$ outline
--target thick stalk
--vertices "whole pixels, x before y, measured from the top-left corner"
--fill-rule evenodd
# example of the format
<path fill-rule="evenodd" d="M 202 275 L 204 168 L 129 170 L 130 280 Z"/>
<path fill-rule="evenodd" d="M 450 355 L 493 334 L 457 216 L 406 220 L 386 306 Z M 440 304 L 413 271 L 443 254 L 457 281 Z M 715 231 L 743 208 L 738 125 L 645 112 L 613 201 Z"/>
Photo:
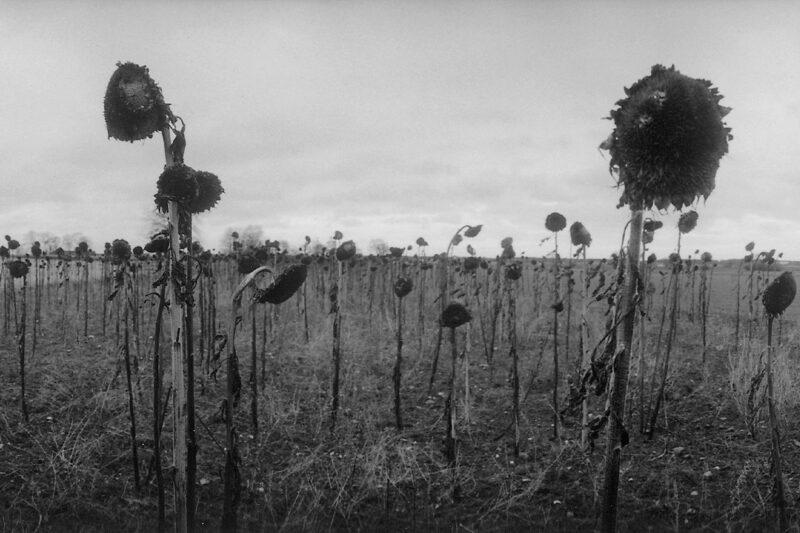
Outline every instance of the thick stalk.
<path fill-rule="evenodd" d="M 627 392 L 630 352 L 634 329 L 638 270 L 637 266 L 641 245 L 643 218 L 642 209 L 632 209 L 629 239 L 627 253 L 627 266 L 621 303 L 623 314 L 621 333 L 617 337 L 617 345 L 612 364 L 611 389 L 609 393 L 610 404 L 606 448 L 603 490 L 601 531 L 611 533 L 616 530 L 617 505 L 622 439 L 626 434 L 624 426 L 625 402 Z"/>
<path fill-rule="evenodd" d="M 174 480 L 173 491 L 175 514 L 175 533 L 188 533 L 193 508 L 187 497 L 189 453 L 187 443 L 187 404 L 186 383 L 184 373 L 184 360 L 186 348 L 184 341 L 185 307 L 178 284 L 178 262 L 180 257 L 179 212 L 177 202 L 170 200 L 168 204 L 168 227 L 170 246 L 168 263 L 167 296 L 169 303 L 170 318 L 173 409 L 173 452 Z M 174 164 L 170 146 L 170 130 L 166 125 L 162 130 L 167 166 Z"/>
<path fill-rule="evenodd" d="M 772 364 L 773 353 L 772 342 L 772 333 L 773 317 L 769 316 L 768 319 L 767 341 L 768 345 L 767 352 L 767 372 L 768 402 L 769 418 L 771 430 L 772 458 L 775 487 L 775 504 L 779 518 L 779 532 L 788 531 L 787 506 L 784 490 L 780 442 L 780 435 L 774 397 L 774 390 Z"/>
<path fill-rule="evenodd" d="M 166 286 L 162 284 L 160 288 L 154 335 L 153 352 L 153 425 L 154 461 L 157 485 L 157 499 L 158 529 L 159 533 L 163 532 L 166 524 L 165 517 L 165 500 L 163 475 L 161 463 L 161 435 L 160 402 L 162 379 L 160 344 L 161 336 L 161 330 Z"/>

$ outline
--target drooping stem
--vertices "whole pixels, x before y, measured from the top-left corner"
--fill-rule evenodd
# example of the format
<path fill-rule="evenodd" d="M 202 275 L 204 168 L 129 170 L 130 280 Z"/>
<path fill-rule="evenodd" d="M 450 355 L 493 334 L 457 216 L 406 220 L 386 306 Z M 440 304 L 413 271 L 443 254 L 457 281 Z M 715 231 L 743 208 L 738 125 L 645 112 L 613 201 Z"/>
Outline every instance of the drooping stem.
<path fill-rule="evenodd" d="M 632 208 L 629 239 L 627 253 L 627 266 L 621 303 L 623 315 L 620 327 L 622 332 L 617 337 L 617 346 L 612 362 L 611 388 L 609 392 L 609 416 L 606 446 L 603 491 L 601 529 L 604 533 L 613 533 L 616 528 L 617 502 L 619 483 L 619 472 L 623 439 L 627 440 L 627 433 L 624 427 L 625 401 L 627 392 L 630 351 L 633 337 L 638 279 L 638 260 L 642 238 L 643 214 L 641 209 Z"/>

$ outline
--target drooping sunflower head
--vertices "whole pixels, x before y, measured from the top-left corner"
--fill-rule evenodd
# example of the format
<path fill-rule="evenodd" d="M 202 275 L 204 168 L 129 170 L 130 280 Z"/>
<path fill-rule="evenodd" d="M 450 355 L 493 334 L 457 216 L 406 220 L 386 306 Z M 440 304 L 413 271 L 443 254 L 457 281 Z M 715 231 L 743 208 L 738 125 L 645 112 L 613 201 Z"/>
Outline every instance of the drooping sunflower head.
<path fill-rule="evenodd" d="M 253 299 L 259 303 L 269 303 L 275 305 L 285 302 L 298 291 L 305 281 L 307 276 L 307 267 L 304 263 L 297 265 L 292 265 L 285 269 L 266 289 L 262 290 L 258 289 Z"/>
<path fill-rule="evenodd" d="M 335 255 L 337 260 L 342 261 L 346 261 L 351 259 L 355 256 L 356 252 L 356 245 L 351 239 L 340 244 L 336 249 Z"/>
<path fill-rule="evenodd" d="M 164 101 L 160 88 L 150 76 L 147 67 L 128 62 L 118 64 L 107 86 L 104 102 L 104 115 L 109 138 L 125 141 L 133 141 L 148 138 L 166 124 L 169 110 Z"/>
<path fill-rule="evenodd" d="M 599 146 L 610 151 L 610 171 L 618 178 L 618 185 L 624 188 L 618 206 L 629 204 L 636 208 L 652 208 L 654 204 L 661 209 L 672 205 L 677 209 L 690 205 L 699 197 L 707 198 L 713 190 L 720 158 L 728 151 L 728 142 L 732 137 L 723 119 L 731 109 L 718 104 L 723 97 L 710 81 L 691 78 L 682 74 L 673 67 L 654 65 L 649 76 L 641 79 L 625 90 L 626 97 L 616 103 L 617 108 L 609 112 L 615 126 L 612 134 Z"/>
<path fill-rule="evenodd" d="M 684 213 L 679 217 L 678 226 L 680 232 L 685 234 L 690 232 L 696 227 L 698 219 L 698 213 L 692 209 L 690 212 Z"/>
<path fill-rule="evenodd" d="M 592 241 L 591 234 L 581 222 L 574 222 L 570 227 L 570 233 L 571 241 L 574 246 L 590 246 Z"/>
<path fill-rule="evenodd" d="M 449 328 L 456 328 L 470 321 L 472 317 L 468 309 L 462 304 L 458 302 L 452 302 L 443 310 L 440 319 L 440 325 Z"/>
<path fill-rule="evenodd" d="M 195 171 L 194 176 L 196 182 L 197 190 L 195 197 L 187 205 L 191 213 L 197 214 L 209 210 L 215 206 L 224 192 L 220 179 L 214 173 L 203 171 Z"/>
<path fill-rule="evenodd" d="M 791 271 L 785 271 L 772 282 L 765 290 L 762 297 L 763 304 L 768 317 L 773 318 L 780 316 L 793 301 L 796 294 L 796 283 Z"/>

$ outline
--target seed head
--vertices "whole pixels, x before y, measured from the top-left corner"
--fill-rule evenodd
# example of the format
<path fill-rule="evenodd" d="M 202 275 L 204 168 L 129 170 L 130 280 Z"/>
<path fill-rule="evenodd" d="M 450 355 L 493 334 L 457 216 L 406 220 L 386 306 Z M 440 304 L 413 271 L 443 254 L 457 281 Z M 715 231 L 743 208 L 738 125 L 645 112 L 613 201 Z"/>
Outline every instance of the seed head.
<path fill-rule="evenodd" d="M 505 271 L 505 275 L 508 280 L 514 281 L 520 279 L 522 275 L 522 267 L 521 263 L 516 262 L 506 266 Z"/>
<path fill-rule="evenodd" d="M 395 295 L 401 299 L 410 293 L 413 288 L 413 284 L 411 279 L 403 277 L 398 277 L 393 286 Z"/>
<path fill-rule="evenodd" d="M 391 257 L 397 258 L 401 257 L 404 251 L 404 248 L 396 247 L 390 247 L 389 250 Z"/>
<path fill-rule="evenodd" d="M 476 271 L 480 264 L 480 260 L 473 256 L 465 258 L 463 266 L 466 272 L 471 272 Z"/>
<path fill-rule="evenodd" d="M 196 214 L 209 210 L 215 206 L 221 198 L 221 194 L 225 192 L 218 177 L 214 173 L 203 171 L 195 171 L 194 178 L 196 182 L 196 194 L 193 199 L 188 202 L 187 206 L 190 212 Z"/>
<path fill-rule="evenodd" d="M 111 254 L 115 263 L 120 263 L 126 261 L 130 258 L 132 253 L 130 244 L 126 240 L 122 239 L 115 239 L 111 244 Z"/>
<path fill-rule="evenodd" d="M 299 290 L 305 281 L 307 276 L 307 266 L 303 264 L 290 266 L 283 271 L 266 289 L 262 290 L 258 289 L 253 299 L 259 303 L 269 303 L 277 305 L 286 301 Z"/>
<path fill-rule="evenodd" d="M 449 328 L 456 328 L 470 321 L 472 317 L 470 313 L 463 304 L 456 302 L 451 302 L 443 311 L 439 321 L 441 326 Z"/>
<path fill-rule="evenodd" d="M 27 275 L 29 270 L 28 265 L 25 261 L 19 260 L 15 260 L 7 263 L 11 276 L 16 279 L 22 278 Z"/>
<path fill-rule="evenodd" d="M 561 214 L 557 212 L 554 212 L 549 214 L 546 218 L 545 225 L 546 229 L 553 232 L 558 232 L 562 230 L 566 227 L 566 221 L 565 217 Z"/>
<path fill-rule="evenodd" d="M 145 245 L 144 250 L 149 253 L 160 253 L 165 254 L 169 249 L 169 239 L 165 232 L 160 232 L 152 237 L 150 241 Z"/>
<path fill-rule="evenodd" d="M 336 259 L 340 261 L 346 261 L 351 259 L 355 256 L 356 250 L 356 245 L 351 239 L 340 244 L 336 249 Z"/>
<path fill-rule="evenodd" d="M 570 227 L 570 233 L 571 241 L 574 246 L 590 246 L 592 241 L 591 235 L 584 225 L 580 222 L 574 222 Z"/>
<path fill-rule="evenodd" d="M 420 237 L 416 240 L 416 244 L 421 247 L 426 246 L 428 246 L 428 244 L 426 240 L 422 237 Z"/>
<path fill-rule="evenodd" d="M 482 228 L 482 225 L 477 225 L 475 226 L 468 226 L 466 230 L 464 232 L 464 236 L 468 238 L 472 238 L 477 236 L 480 232 Z"/>
<path fill-rule="evenodd" d="M 170 109 L 164 102 L 160 87 L 150 78 L 148 68 L 128 62 L 123 64 L 119 63 L 108 84 L 104 100 L 104 116 L 109 138 L 130 142 L 148 138 L 166 124 Z"/>
<path fill-rule="evenodd" d="M 646 219 L 643 224 L 643 230 L 646 231 L 653 232 L 663 227 L 663 223 L 664 222 L 650 219 Z"/>
<path fill-rule="evenodd" d="M 794 300 L 796 293 L 796 283 L 791 271 L 785 271 L 770 283 L 763 293 L 762 301 L 768 317 L 774 318 L 782 314 Z"/>
<path fill-rule="evenodd" d="M 688 233 L 696 227 L 698 219 L 698 213 L 692 209 L 690 212 L 684 213 L 679 217 L 678 226 L 680 232 L 684 234 Z"/>
<path fill-rule="evenodd" d="M 728 141 L 733 138 L 723 119 L 731 109 L 718 104 L 722 97 L 709 81 L 687 77 L 674 68 L 654 65 L 649 76 L 641 79 L 625 90 L 625 98 L 616 102 L 617 108 L 610 112 L 610 119 L 614 121 L 615 129 L 599 147 L 610 151 L 609 171 L 617 176 L 619 186 L 624 188 L 618 206 L 629 204 L 638 208 L 651 208 L 655 204 L 660 210 L 672 204 L 677 209 L 690 205 L 700 196 L 707 198 L 713 190 L 720 158 L 728 151 Z"/>

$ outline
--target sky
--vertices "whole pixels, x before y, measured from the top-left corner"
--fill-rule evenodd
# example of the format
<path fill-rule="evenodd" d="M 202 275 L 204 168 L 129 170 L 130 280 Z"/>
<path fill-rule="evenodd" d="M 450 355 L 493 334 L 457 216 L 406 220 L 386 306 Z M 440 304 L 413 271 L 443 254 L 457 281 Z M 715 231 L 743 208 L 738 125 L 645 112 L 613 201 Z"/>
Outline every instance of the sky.
<path fill-rule="evenodd" d="M 629 210 L 616 208 L 620 192 L 608 170 L 608 155 L 597 148 L 613 129 L 606 117 L 628 87 L 657 64 L 673 65 L 685 75 L 711 80 L 733 110 L 725 119 L 734 136 L 718 171 L 714 193 L 696 205 L 698 228 L 681 238 L 683 251 L 710 251 L 717 259 L 741 257 L 749 240 L 760 250 L 777 249 L 785 258 L 800 261 L 800 72 L 800 3 L 791 1 L 453 1 L 219 2 L 209 1 L 53 2 L 0 0 L 0 232 L 23 241 L 34 232 L 85 236 L 96 251 L 115 237 L 144 245 L 153 227 L 155 185 L 165 163 L 161 138 L 129 143 L 108 139 L 103 116 L 103 95 L 118 60 L 146 65 L 174 112 L 186 121 L 186 164 L 218 175 L 226 191 L 216 209 L 196 217 L 195 235 L 206 248 L 222 248 L 229 233 L 252 225 L 263 229 L 263 236 L 299 247 L 306 235 L 325 244 L 337 230 L 367 253 L 375 238 L 398 247 L 426 238 L 429 254 L 443 252 L 455 231 L 464 224 L 483 224 L 481 235 L 468 241 L 479 255 L 496 256 L 503 238 L 512 236 L 516 251 L 532 258 L 549 253 L 555 245 L 543 221 L 554 210 L 585 225 L 594 237 L 588 255 L 603 258 L 618 250 Z M 676 250 L 678 213 L 646 213 L 664 223 L 650 249 L 660 257 Z M 567 232 L 559 237 L 561 254 L 569 253 Z"/>

